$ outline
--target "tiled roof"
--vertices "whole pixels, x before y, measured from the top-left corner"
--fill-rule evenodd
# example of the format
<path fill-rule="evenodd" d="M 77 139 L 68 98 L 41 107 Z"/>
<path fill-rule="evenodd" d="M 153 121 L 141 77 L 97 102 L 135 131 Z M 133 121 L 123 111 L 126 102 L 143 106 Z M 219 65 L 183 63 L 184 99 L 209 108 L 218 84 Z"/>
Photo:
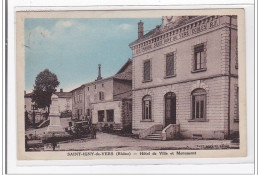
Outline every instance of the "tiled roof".
<path fill-rule="evenodd" d="M 145 40 L 149 38 L 153 38 L 152 37 L 160 34 L 166 31 L 160 30 L 161 26 L 162 25 L 158 25 L 157 27 L 151 30 L 140 38 L 129 44 L 129 46 L 130 46 Z M 173 27 L 168 29 L 167 31 L 177 28 L 192 22 L 205 17 L 207 16 L 193 16 L 195 17 L 191 17 L 190 19 L 182 21 L 181 23 Z"/>
<path fill-rule="evenodd" d="M 116 74 L 114 77 L 115 79 L 124 80 L 132 80 L 132 72 L 121 72 L 123 73 Z"/>
<path fill-rule="evenodd" d="M 55 92 L 56 95 L 60 98 L 68 98 L 72 97 L 72 93 L 70 92 Z"/>

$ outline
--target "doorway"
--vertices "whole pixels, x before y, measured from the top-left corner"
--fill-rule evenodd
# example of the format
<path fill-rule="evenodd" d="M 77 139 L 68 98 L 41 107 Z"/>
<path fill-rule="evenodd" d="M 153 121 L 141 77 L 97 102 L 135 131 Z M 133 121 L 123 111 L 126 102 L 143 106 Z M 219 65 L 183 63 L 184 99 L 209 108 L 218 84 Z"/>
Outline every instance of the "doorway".
<path fill-rule="evenodd" d="M 176 95 L 172 92 L 167 92 L 169 93 L 165 94 L 165 127 L 169 125 L 170 124 L 176 124 Z"/>

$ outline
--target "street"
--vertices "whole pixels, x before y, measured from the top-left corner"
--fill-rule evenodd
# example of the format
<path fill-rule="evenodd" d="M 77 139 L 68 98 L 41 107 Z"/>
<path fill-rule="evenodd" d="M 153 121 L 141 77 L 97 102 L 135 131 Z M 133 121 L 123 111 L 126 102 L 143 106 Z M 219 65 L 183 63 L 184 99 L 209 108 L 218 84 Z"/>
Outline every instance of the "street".
<path fill-rule="evenodd" d="M 96 139 L 86 139 L 76 140 L 68 142 L 59 143 L 59 151 L 81 151 L 85 150 L 92 151 L 126 151 L 130 150 L 134 151 L 149 150 L 167 150 L 188 149 L 186 150 L 193 149 L 231 149 L 231 148 L 235 149 L 239 148 L 237 144 L 233 144 L 230 140 L 177 140 L 165 141 L 149 140 L 145 140 L 137 139 L 129 137 L 125 137 L 104 133 L 98 131 Z"/>

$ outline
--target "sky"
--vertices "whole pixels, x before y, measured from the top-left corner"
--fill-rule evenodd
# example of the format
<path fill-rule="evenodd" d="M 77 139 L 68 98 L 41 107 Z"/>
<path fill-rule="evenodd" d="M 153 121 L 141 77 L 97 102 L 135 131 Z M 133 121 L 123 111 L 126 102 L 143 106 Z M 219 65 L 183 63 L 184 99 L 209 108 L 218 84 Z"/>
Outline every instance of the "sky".
<path fill-rule="evenodd" d="M 101 64 L 101 72 L 103 78 L 114 75 L 124 64 L 128 59 L 132 57 L 132 53 L 129 44 L 138 38 L 138 28 L 137 24 L 141 19 L 144 23 L 144 33 L 145 33 L 161 24 L 161 18 L 124 18 L 87 18 L 77 19 L 73 18 L 69 19 L 55 18 L 57 19 L 39 18 L 27 18 L 24 25 L 25 29 L 25 87 L 27 92 L 32 92 L 36 76 L 45 69 L 48 69 L 57 75 L 60 84 L 57 90 L 61 88 L 65 91 L 70 91 L 85 83 L 93 81 L 96 79 L 98 71 L 98 64 Z"/>

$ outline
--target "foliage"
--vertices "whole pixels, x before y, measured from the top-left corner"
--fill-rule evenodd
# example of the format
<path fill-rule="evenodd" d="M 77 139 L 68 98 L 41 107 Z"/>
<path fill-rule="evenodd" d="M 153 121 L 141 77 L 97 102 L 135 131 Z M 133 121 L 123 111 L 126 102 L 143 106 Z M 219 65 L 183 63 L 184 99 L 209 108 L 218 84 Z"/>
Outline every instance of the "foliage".
<path fill-rule="evenodd" d="M 51 98 L 52 94 L 56 92 L 56 88 L 59 84 L 56 74 L 55 74 L 51 72 L 47 69 L 45 69 L 45 70 L 39 73 L 36 78 L 32 97 L 32 101 L 35 102 L 37 108 L 42 108 L 49 107 L 47 108 L 49 109 L 51 103 Z M 48 110 L 48 114 L 49 112 L 49 110 Z"/>

